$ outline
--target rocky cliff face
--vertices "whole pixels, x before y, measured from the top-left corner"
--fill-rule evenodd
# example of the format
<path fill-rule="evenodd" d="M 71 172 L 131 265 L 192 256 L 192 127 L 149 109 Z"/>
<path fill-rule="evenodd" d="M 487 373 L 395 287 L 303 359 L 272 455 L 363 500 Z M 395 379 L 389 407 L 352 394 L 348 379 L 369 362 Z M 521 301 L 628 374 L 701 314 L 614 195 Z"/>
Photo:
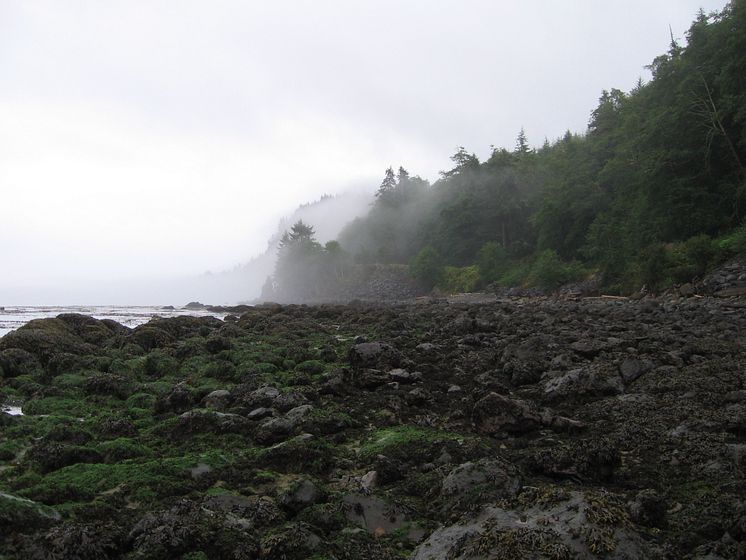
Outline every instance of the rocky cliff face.
<path fill-rule="evenodd" d="M 742 558 L 746 553 L 746 342 L 746 303 L 735 299 L 607 300 L 493 299 L 475 303 L 460 299 L 403 305 L 264 306 L 246 310 L 240 317 L 157 319 L 134 329 L 75 315 L 33 322 L 0 340 L 0 401 L 22 407 L 24 416 L 0 416 L 0 558 L 366 559 L 603 558 Z"/>

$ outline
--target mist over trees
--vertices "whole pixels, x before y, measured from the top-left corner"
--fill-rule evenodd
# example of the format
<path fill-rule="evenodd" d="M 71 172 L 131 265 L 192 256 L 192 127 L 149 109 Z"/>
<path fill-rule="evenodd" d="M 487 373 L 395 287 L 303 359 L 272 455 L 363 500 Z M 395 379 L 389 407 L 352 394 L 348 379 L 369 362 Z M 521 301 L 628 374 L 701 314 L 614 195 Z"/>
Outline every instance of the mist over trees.
<path fill-rule="evenodd" d="M 597 272 L 607 291 L 625 293 L 646 285 L 653 290 L 692 279 L 717 262 L 746 248 L 746 1 L 734 0 L 719 14 L 700 13 L 687 32 L 686 46 L 672 40 L 669 50 L 651 63 L 652 79 L 628 92 L 612 89 L 602 92 L 584 135 L 568 132 L 561 138 L 534 149 L 522 129 L 512 150 L 496 147 L 484 162 L 461 146 L 451 158 L 452 164 L 433 185 L 401 167 L 387 169 L 368 214 L 351 221 L 340 233 L 335 251 L 356 263 L 406 264 L 426 288 L 438 286 L 449 291 L 482 288 L 493 283 L 505 285 L 537 285 L 550 288 Z M 293 275 L 305 277 L 305 290 L 324 277 L 330 252 L 309 240 L 291 266 L 290 250 L 281 249 L 276 276 L 289 286 Z"/>

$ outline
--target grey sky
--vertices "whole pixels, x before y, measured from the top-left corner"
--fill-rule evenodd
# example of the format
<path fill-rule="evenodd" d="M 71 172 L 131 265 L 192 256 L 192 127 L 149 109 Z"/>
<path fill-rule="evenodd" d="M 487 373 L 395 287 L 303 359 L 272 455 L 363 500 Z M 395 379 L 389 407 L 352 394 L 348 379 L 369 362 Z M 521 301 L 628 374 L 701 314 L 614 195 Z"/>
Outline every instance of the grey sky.
<path fill-rule="evenodd" d="M 448 158 L 460 144 L 484 157 L 492 145 L 511 147 L 522 125 L 533 145 L 559 136 L 567 129 L 582 132 L 603 88 L 631 89 L 650 61 L 669 47 L 669 25 L 680 39 L 701 6 L 707 11 L 723 8 L 725 0 L 635 0 L 623 2 L 529 0 L 520 2 L 464 0 L 442 1 L 152 1 L 0 0 L 0 263 L 0 301 L 4 287 L 109 278 L 158 276 L 224 269 L 263 250 L 280 216 L 326 192 L 375 186 L 387 166 L 400 164 L 430 180 L 449 165 Z"/>

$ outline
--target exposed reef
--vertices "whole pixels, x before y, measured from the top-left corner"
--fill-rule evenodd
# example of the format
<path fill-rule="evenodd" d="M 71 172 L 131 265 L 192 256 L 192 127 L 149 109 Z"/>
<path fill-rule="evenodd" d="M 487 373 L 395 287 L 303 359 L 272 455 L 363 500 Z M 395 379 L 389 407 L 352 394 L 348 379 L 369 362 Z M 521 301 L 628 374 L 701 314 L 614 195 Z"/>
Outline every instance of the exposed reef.
<path fill-rule="evenodd" d="M 746 304 L 732 299 L 611 300 L 491 299 L 477 303 L 429 300 L 405 305 L 271 305 L 237 310 L 224 321 L 211 317 L 157 318 L 135 329 L 74 314 L 33 321 L 0 339 L 0 402 L 22 407 L 23 415 L 0 414 L 0 559 L 157 559 L 396 559 L 745 558 L 746 550 Z"/>

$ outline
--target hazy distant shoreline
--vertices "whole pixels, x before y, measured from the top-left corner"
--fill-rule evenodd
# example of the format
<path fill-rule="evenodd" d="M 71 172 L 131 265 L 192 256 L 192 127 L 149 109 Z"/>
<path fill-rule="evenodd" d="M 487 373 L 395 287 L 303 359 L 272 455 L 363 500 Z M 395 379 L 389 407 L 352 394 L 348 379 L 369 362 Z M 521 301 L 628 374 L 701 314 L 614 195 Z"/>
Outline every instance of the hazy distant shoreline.
<path fill-rule="evenodd" d="M 193 307 L 189 308 L 185 307 L 176 308 L 172 306 L 5 306 L 0 309 L 0 337 L 15 330 L 34 319 L 52 318 L 65 313 L 74 313 L 88 315 L 97 319 L 111 319 L 127 327 L 132 328 L 148 322 L 155 317 L 200 316 L 214 316 L 222 319 L 229 312 L 218 309 L 232 309 L 227 307 L 222 308 L 214 306 Z"/>

